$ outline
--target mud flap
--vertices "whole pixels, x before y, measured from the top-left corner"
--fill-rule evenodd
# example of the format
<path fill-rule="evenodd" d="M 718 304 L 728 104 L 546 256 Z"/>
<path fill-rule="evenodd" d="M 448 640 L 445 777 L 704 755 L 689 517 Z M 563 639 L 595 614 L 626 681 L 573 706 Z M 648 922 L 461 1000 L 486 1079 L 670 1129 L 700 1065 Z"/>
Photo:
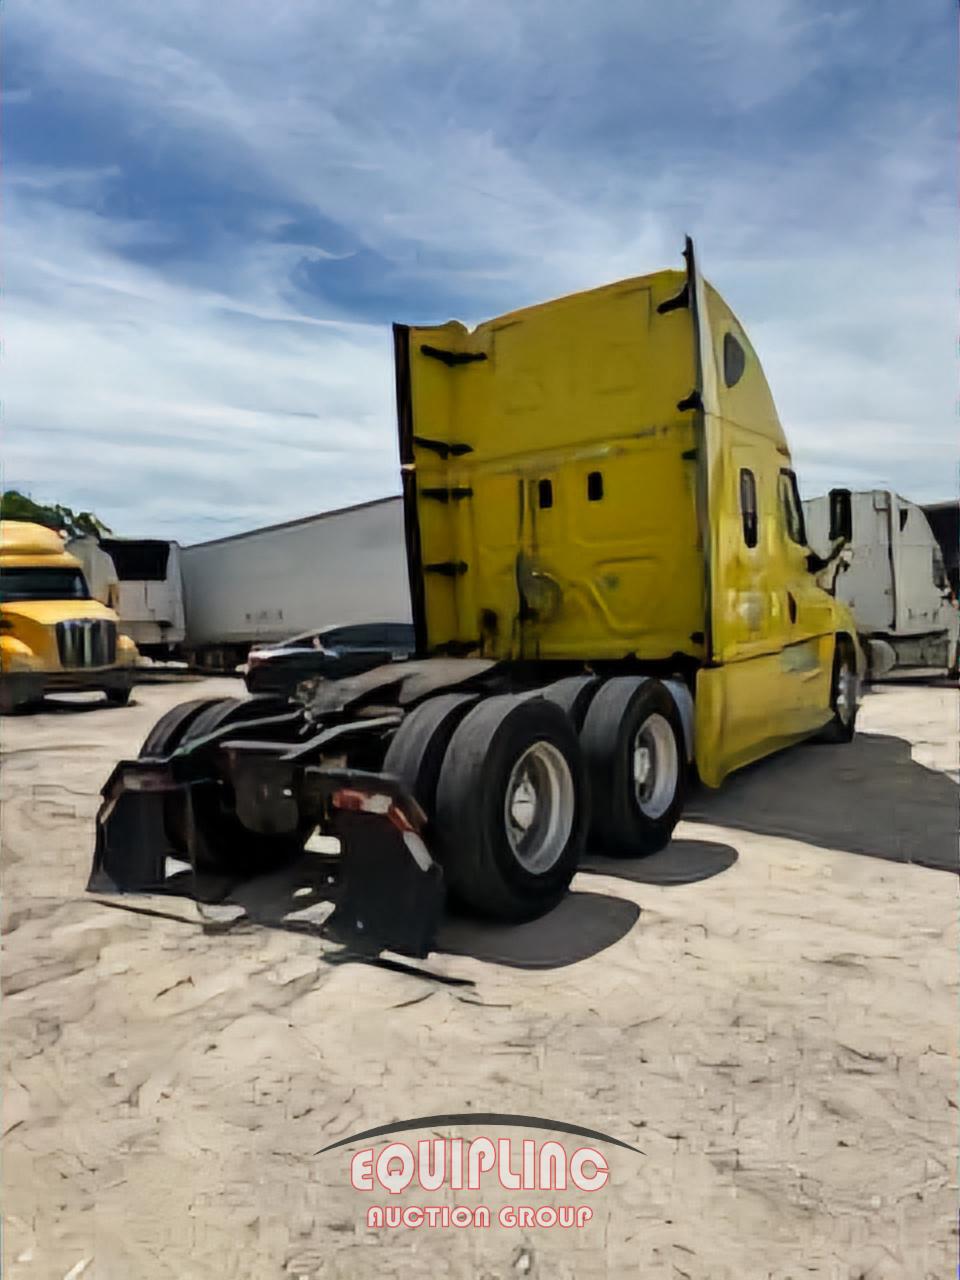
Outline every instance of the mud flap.
<path fill-rule="evenodd" d="M 166 859 L 170 854 L 183 858 L 183 853 L 176 854 L 168 837 L 165 818 L 166 807 L 170 793 L 185 792 L 165 764 L 136 760 L 118 763 L 100 792 L 103 798 L 96 820 L 96 841 L 92 868 L 87 887 L 90 892 L 150 892 L 163 891 L 166 878 Z"/>
<path fill-rule="evenodd" d="M 262 835 L 291 827 L 309 830 L 311 825 L 340 841 L 340 854 L 324 864 L 322 882 L 336 885 L 328 894 L 335 908 L 323 925 L 323 934 L 361 955 L 390 950 L 421 959 L 430 954 L 443 913 L 445 893 L 441 868 L 431 857 L 420 835 L 425 820 L 416 803 L 394 778 L 357 771 L 307 769 L 307 785 L 290 764 L 252 756 L 245 764 L 251 771 L 244 779 L 244 768 L 234 761 L 234 782 L 247 782 L 236 810 L 248 832 Z M 204 856 L 205 836 L 194 819 L 194 792 L 212 784 L 206 778 L 180 783 L 165 762 L 127 761 L 118 765 L 103 789 L 104 800 L 97 817 L 95 853 L 87 891 L 99 893 L 170 893 L 204 902 L 249 898 L 270 876 L 212 876 L 197 871 L 197 855 Z M 167 829 L 172 805 L 180 817 L 187 848 L 176 848 Z M 260 917 L 258 922 L 283 927 L 285 913 L 297 910 L 295 898 L 272 919 Z M 307 846 L 299 866 L 317 861 Z M 169 875 L 169 858 L 177 859 L 182 869 Z"/>
<path fill-rule="evenodd" d="M 95 854 L 86 891 L 103 893 L 136 891 L 141 892 L 162 891 L 164 887 L 166 859 L 171 850 L 165 833 L 164 814 L 165 794 L 160 792 L 124 791 L 101 807 L 97 820 Z"/>
<path fill-rule="evenodd" d="M 409 845 L 420 840 L 415 832 L 402 830 L 379 814 L 338 809 L 330 830 L 341 842 L 343 865 L 334 911 L 327 921 L 325 932 L 333 939 L 361 952 L 378 952 L 385 949 L 420 958 L 426 957 L 434 945 L 443 912 L 445 893 L 441 868 L 425 852 L 418 862 Z"/>

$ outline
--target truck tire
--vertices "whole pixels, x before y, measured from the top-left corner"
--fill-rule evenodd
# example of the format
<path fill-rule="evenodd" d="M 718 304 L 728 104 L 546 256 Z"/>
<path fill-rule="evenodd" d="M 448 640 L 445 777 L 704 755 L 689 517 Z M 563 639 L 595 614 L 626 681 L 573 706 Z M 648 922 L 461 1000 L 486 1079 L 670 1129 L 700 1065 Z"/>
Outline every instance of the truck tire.
<path fill-rule="evenodd" d="M 544 688 L 542 692 L 543 697 L 559 706 L 569 717 L 575 730 L 579 733 L 589 707 L 600 685 L 600 678 L 595 675 L 578 675 L 564 678 Z"/>
<path fill-rule="evenodd" d="M 432 819 L 435 810 L 436 794 L 443 759 L 449 743 L 460 722 L 477 700 L 477 694 L 449 693 L 427 699 L 406 716 L 391 740 L 382 767 L 384 772 L 398 778 L 418 803 L 428 818 Z"/>
<path fill-rule="evenodd" d="M 192 722 L 204 710 L 225 700 L 220 698 L 202 698 L 189 700 L 170 709 L 152 727 L 139 752 L 139 758 L 160 758 L 168 756 L 177 748 Z"/>
<path fill-rule="evenodd" d="M 301 851 L 302 843 L 295 835 L 267 836 L 250 831 L 240 822 L 232 805 L 232 796 L 219 788 L 215 791 L 199 790 L 195 796 L 195 814 L 207 851 L 197 857 L 196 870 L 202 873 L 234 874 L 245 877 L 272 870 L 288 862 Z M 203 737 L 230 723 L 277 711 L 277 705 L 287 709 L 286 701 L 269 698 L 243 698 L 221 697 L 191 700 L 171 709 L 154 726 L 140 751 L 140 758 L 169 756 L 179 747 Z M 181 809 L 168 807 L 165 816 L 165 830 L 172 845 L 182 856 L 187 854 L 187 838 Z"/>
<path fill-rule="evenodd" d="M 251 713 L 268 715 L 276 709 L 280 701 L 275 699 L 241 699 L 229 697 L 218 697 L 189 700 L 172 708 L 159 719 L 150 731 L 139 752 L 139 758 L 166 757 L 186 742 L 213 732 L 224 723 L 250 717 L 238 714 L 241 707 L 250 709 Z"/>
<path fill-rule="evenodd" d="M 435 838 L 437 851 L 453 900 L 481 915 L 507 921 L 529 920 L 551 909 L 563 897 L 580 861 L 588 824 L 588 791 L 579 743 L 568 718 L 560 708 L 545 699 L 499 695 L 485 699 L 465 716 L 452 736 L 441 767 L 436 799 Z"/>
<path fill-rule="evenodd" d="M 590 781 L 594 817 L 590 835 L 596 852 L 622 858 L 653 854 L 666 846 L 681 815 L 686 795 L 687 775 L 682 721 L 675 700 L 657 679 L 622 675 L 604 682 L 587 711 L 580 737 Z"/>
<path fill-rule="evenodd" d="M 266 694 L 247 697 L 227 697 L 211 700 L 188 725 L 179 745 L 184 745 L 213 733 L 229 724 L 279 714 L 292 709 L 285 698 Z"/>
<path fill-rule="evenodd" d="M 830 705 L 833 713 L 832 718 L 816 737 L 815 741 L 834 744 L 850 743 L 855 735 L 856 720 L 858 711 L 857 698 L 858 683 L 855 654 L 852 643 L 845 637 L 841 636 L 836 641 L 831 682 Z"/>

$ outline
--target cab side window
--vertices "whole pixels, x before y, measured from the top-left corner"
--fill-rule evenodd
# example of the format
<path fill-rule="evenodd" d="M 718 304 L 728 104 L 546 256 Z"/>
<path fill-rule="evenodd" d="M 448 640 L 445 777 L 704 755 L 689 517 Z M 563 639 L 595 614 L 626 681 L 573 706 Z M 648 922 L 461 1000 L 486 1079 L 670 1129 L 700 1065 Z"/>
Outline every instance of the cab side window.
<path fill-rule="evenodd" d="M 740 470 L 739 477 L 740 505 L 743 536 L 745 544 L 749 549 L 757 546 L 758 538 L 758 514 L 756 480 L 752 471 L 744 468 Z"/>
<path fill-rule="evenodd" d="M 806 538 L 803 514 L 796 477 L 792 470 L 782 469 L 779 476 L 779 486 L 781 510 L 785 529 L 790 540 L 801 546 L 806 546 Z"/>

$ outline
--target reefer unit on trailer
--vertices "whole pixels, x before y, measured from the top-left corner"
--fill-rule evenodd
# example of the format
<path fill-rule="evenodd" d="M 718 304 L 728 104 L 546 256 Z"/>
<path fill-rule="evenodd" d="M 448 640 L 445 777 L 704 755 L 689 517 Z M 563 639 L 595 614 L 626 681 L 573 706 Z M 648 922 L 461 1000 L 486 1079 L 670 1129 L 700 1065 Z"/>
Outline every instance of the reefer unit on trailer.
<path fill-rule="evenodd" d="M 131 637 L 145 654 L 156 657 L 170 656 L 185 640 L 184 605 L 180 563 L 181 549 L 176 542 L 159 539 L 143 539 L 107 536 L 100 539 L 100 549 L 111 557 L 118 580 L 118 611 L 123 632 Z"/>

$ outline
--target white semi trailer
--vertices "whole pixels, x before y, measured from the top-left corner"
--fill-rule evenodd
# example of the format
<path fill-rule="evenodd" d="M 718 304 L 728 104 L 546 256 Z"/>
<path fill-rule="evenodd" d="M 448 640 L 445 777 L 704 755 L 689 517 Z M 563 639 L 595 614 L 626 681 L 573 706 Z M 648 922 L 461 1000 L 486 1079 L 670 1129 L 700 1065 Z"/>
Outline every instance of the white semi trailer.
<path fill-rule="evenodd" d="M 406 557 L 403 499 L 391 497 L 181 548 L 181 559 L 186 625 L 182 655 L 196 665 L 228 671 L 244 660 L 251 644 L 275 641 L 327 625 L 373 622 L 410 622 L 412 617 Z"/>
<path fill-rule="evenodd" d="M 872 490 L 851 494 L 852 535 L 846 550 L 823 573 L 835 581 L 835 596 L 852 609 L 875 676 L 894 668 L 957 669 L 958 614 L 941 547 L 922 508 L 889 490 Z M 803 503 L 808 544 L 817 554 L 829 555 L 830 498 L 820 497 Z"/>

